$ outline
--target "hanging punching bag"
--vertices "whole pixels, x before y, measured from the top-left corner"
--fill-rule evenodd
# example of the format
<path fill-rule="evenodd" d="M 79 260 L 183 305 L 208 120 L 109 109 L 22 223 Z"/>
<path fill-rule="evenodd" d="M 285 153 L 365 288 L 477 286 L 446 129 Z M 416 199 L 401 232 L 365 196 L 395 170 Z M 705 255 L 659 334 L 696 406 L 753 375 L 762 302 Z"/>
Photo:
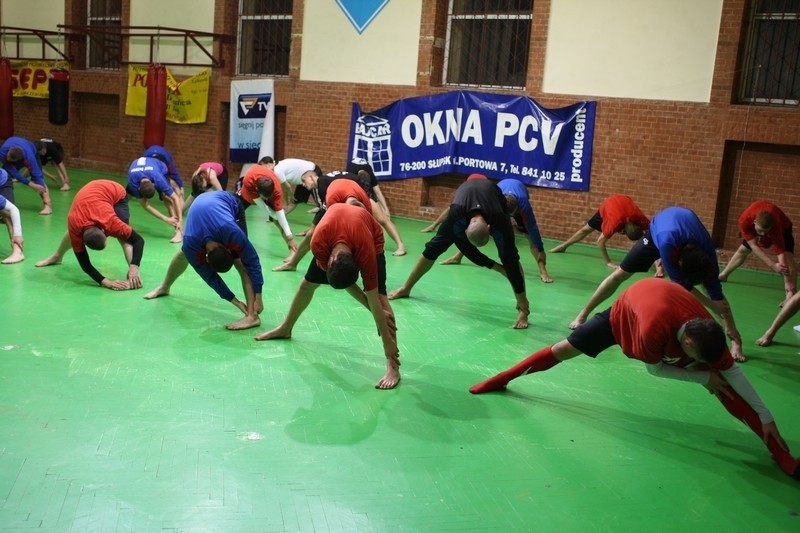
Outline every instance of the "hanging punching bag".
<path fill-rule="evenodd" d="M 162 65 L 158 64 L 151 64 L 148 69 L 147 82 L 146 112 L 145 119 L 144 138 L 143 140 L 145 148 L 154 145 L 164 145 L 166 124 L 167 83 L 166 68 Z"/>
<path fill-rule="evenodd" d="M 69 109 L 69 71 L 59 68 L 55 68 L 50 71 L 48 79 L 49 101 L 49 123 L 56 125 L 64 125 L 68 123 Z"/>
<path fill-rule="evenodd" d="M 13 110 L 13 80 L 10 61 L 6 58 L 0 58 L 0 138 L 4 139 L 14 135 Z"/>

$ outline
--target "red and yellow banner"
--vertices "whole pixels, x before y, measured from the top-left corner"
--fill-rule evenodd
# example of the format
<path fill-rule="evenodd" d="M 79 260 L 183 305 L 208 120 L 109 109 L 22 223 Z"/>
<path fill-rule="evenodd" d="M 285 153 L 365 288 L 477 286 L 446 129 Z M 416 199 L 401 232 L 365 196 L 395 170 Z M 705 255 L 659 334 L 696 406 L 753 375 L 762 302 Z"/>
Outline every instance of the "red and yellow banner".
<path fill-rule="evenodd" d="M 197 74 L 178 83 L 167 68 L 167 102 L 166 119 L 171 122 L 182 124 L 206 123 L 211 71 L 207 67 Z M 125 113 L 132 116 L 145 116 L 146 110 L 148 65 L 129 65 L 129 74 Z"/>
<path fill-rule="evenodd" d="M 69 64 L 64 61 L 11 61 L 13 90 L 13 96 L 18 97 L 48 98 L 49 94 L 48 78 L 51 70 L 57 68 L 65 70 L 69 70 Z"/>

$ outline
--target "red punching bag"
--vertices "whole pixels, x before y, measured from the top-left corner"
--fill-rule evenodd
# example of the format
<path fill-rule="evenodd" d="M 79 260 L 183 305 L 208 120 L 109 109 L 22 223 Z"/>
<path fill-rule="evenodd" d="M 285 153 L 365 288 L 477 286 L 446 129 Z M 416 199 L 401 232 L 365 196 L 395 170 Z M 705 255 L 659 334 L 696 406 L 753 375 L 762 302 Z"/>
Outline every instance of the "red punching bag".
<path fill-rule="evenodd" d="M 50 123 L 56 125 L 65 125 L 68 123 L 69 111 L 69 71 L 59 68 L 52 68 L 48 77 L 49 107 L 48 119 Z"/>
<path fill-rule="evenodd" d="M 167 82 L 166 69 L 163 65 L 157 64 L 151 64 L 148 69 L 147 82 L 146 113 L 145 117 L 144 140 L 144 148 L 154 145 L 165 145 L 167 90 Z"/>
<path fill-rule="evenodd" d="M 0 58 L 0 138 L 4 139 L 14 135 L 13 110 L 13 80 L 10 61 L 6 58 Z"/>

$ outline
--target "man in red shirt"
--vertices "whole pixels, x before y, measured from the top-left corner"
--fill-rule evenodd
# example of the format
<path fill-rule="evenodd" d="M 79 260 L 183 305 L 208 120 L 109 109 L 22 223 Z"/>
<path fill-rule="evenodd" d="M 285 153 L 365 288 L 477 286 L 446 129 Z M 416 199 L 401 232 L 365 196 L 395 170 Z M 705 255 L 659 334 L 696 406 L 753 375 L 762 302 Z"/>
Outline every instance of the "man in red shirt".
<path fill-rule="evenodd" d="M 650 374 L 660 377 L 700 383 L 717 396 L 724 406 L 733 416 L 742 421 L 765 442 L 774 459 L 784 472 L 800 480 L 800 461 L 791 456 L 771 414 L 734 360 L 725 343 L 725 333 L 697 298 L 676 283 L 652 278 L 639 281 L 624 291 L 610 309 L 596 315 L 573 331 L 568 338 L 534 353 L 513 367 L 471 387 L 470 392 L 477 394 L 505 389 L 510 381 L 523 375 L 547 370 L 582 353 L 594 357 L 611 346 L 618 345 L 627 357 L 642 361 Z"/>
<path fill-rule="evenodd" d="M 752 251 L 760 259 L 773 271 L 782 275 L 784 279 L 786 297 L 782 305 L 792 297 L 797 291 L 797 272 L 793 258 L 794 246 L 794 239 L 792 229 L 792 223 L 782 210 L 773 204 L 763 200 L 758 200 L 745 209 L 739 218 L 738 223 L 743 241 L 719 276 L 720 281 L 726 281 L 732 272 L 743 264 Z M 777 263 L 768 257 L 764 251 L 772 247 L 777 257 Z"/>
<path fill-rule="evenodd" d="M 602 202 L 596 213 L 571 237 L 566 241 L 550 250 L 550 253 L 561 253 L 566 251 L 569 246 L 582 240 L 595 230 L 602 233 L 597 241 L 597 245 L 600 250 L 606 264 L 613 269 L 617 266 L 609 257 L 606 247 L 606 243 L 614 234 L 621 233 L 626 235 L 631 241 L 635 241 L 642 237 L 643 233 L 649 226 L 649 220 L 628 195 L 612 195 Z"/>
<path fill-rule="evenodd" d="M 274 329 L 257 335 L 255 340 L 290 339 L 294 325 L 311 301 L 316 290 L 321 284 L 328 284 L 337 289 L 346 289 L 349 294 L 370 310 L 382 341 L 386 360 L 386 372 L 376 384 L 377 389 L 393 389 L 400 381 L 399 364 L 399 352 L 397 344 L 395 318 L 386 293 L 386 278 L 383 229 L 366 207 L 364 194 L 357 183 L 347 180 L 337 180 L 343 182 L 326 195 L 327 211 L 315 228 L 311 242 L 311 249 L 314 256 L 291 304 L 284 321 Z M 352 185 L 351 193 L 337 192 L 337 188 Z M 363 283 L 363 292 L 356 284 L 360 272 Z M 329 205 L 336 194 L 343 202 Z"/>
<path fill-rule="evenodd" d="M 264 158 L 260 163 L 252 165 L 247 171 L 244 176 L 237 181 L 236 188 L 236 194 L 245 209 L 254 204 L 259 197 L 263 202 L 268 212 L 269 220 L 274 222 L 282 231 L 282 235 L 292 253 L 297 250 L 297 245 L 286 217 L 283 202 L 283 194 L 281 184 L 278 177 L 265 161 L 272 158 Z M 247 233 L 245 217 L 242 217 L 240 227 Z"/>
<path fill-rule="evenodd" d="M 67 218 L 68 232 L 63 238 L 56 251 L 49 257 L 36 263 L 36 267 L 41 267 L 60 264 L 65 253 L 71 246 L 83 271 L 103 287 L 114 290 L 138 289 L 142 287 L 139 269 L 144 247 L 144 239 L 129 226 L 130 217 L 126 190 L 119 183 L 109 180 L 99 179 L 87 183 L 75 196 Z M 116 237 L 122 246 L 129 267 L 126 280 L 114 280 L 107 278 L 97 271 L 91 263 L 87 249 L 100 250 L 105 248 L 107 236 Z"/>

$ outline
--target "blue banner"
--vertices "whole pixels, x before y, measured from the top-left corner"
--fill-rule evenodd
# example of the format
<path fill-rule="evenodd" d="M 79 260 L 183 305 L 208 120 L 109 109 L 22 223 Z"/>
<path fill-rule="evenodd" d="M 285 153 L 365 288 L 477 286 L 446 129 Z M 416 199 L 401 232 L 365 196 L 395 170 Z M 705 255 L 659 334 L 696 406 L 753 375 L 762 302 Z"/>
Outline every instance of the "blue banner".
<path fill-rule="evenodd" d="M 596 102 L 586 101 L 555 110 L 544 109 L 531 98 L 463 91 L 456 91 L 437 95 L 407 98 L 375 111 L 365 113 L 357 103 L 353 103 L 349 147 L 350 159 L 363 158 L 371 164 L 378 178 L 384 180 L 434 176 L 446 173 L 480 173 L 496 179 L 515 178 L 529 185 L 572 190 L 589 190 Z"/>

